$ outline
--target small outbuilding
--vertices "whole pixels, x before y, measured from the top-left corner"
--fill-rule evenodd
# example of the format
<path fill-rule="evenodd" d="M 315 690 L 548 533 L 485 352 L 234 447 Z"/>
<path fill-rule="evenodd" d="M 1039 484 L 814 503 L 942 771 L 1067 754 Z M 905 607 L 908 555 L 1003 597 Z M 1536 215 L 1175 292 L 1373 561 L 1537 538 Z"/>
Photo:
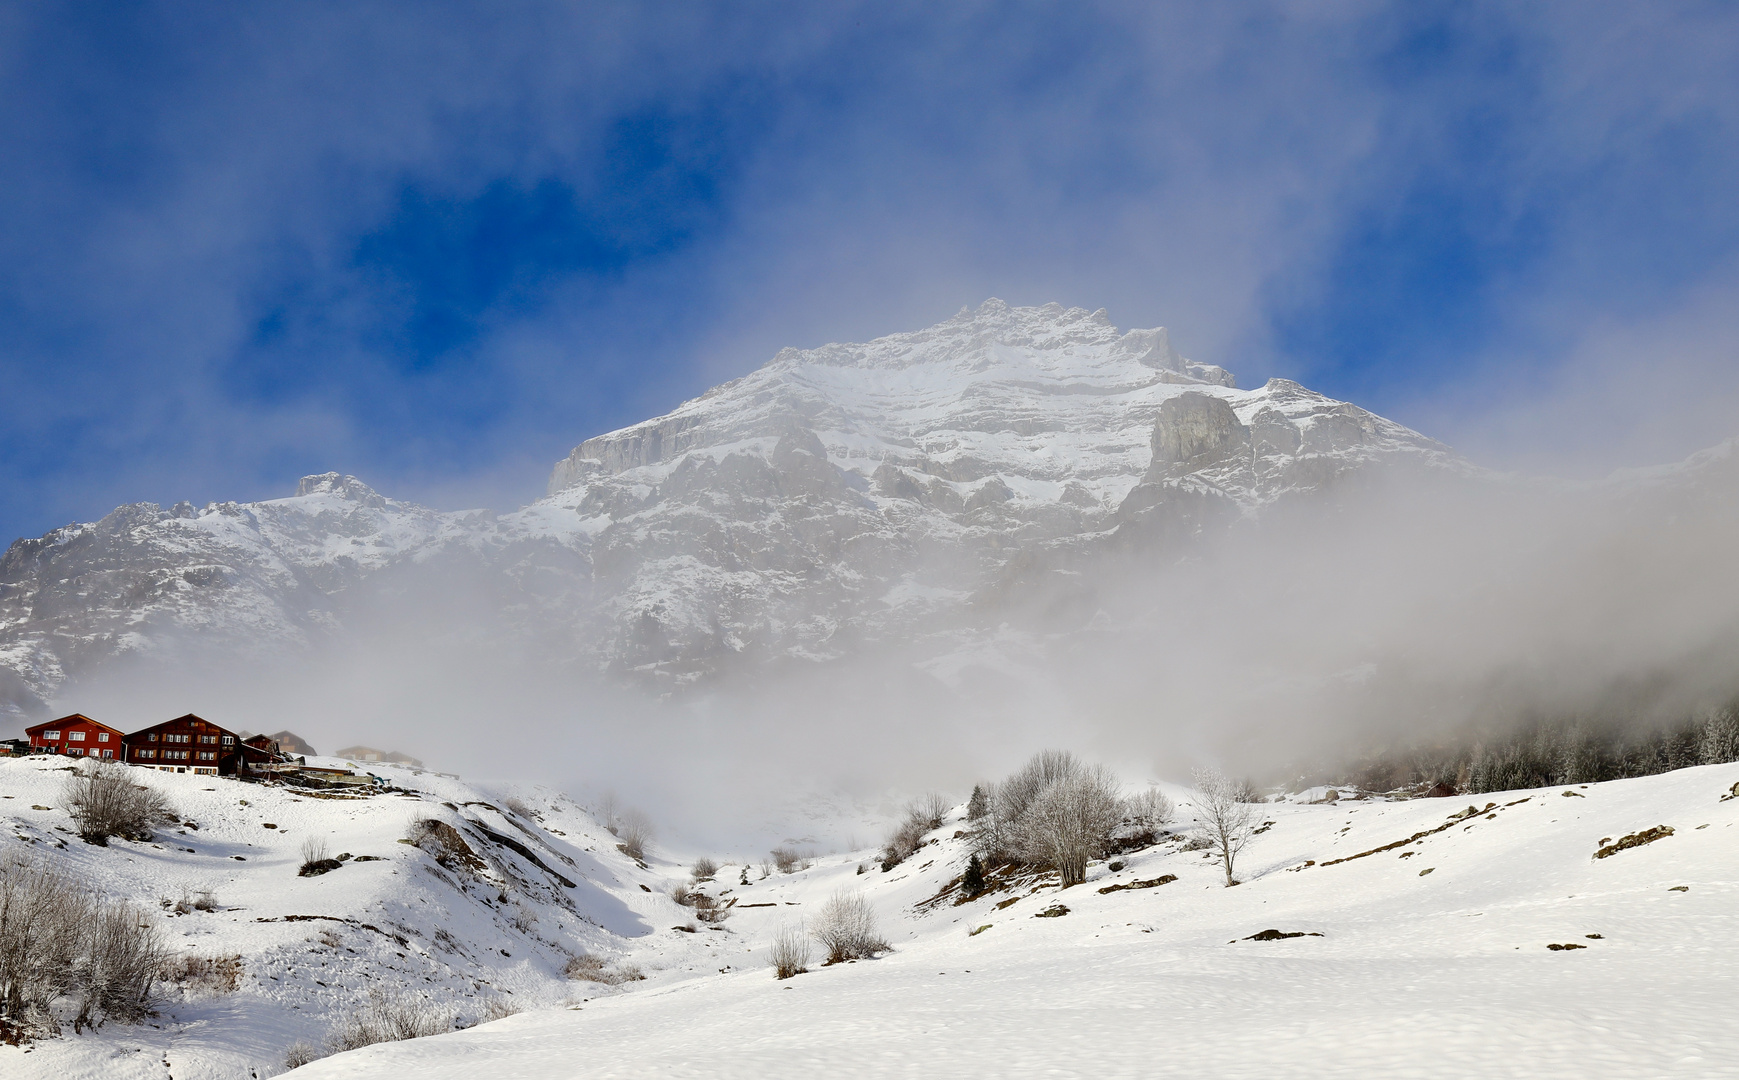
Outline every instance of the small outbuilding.
<path fill-rule="evenodd" d="M 26 734 L 31 752 L 79 756 L 113 760 L 121 757 L 123 752 L 124 732 L 77 713 L 52 721 L 27 727 Z"/>

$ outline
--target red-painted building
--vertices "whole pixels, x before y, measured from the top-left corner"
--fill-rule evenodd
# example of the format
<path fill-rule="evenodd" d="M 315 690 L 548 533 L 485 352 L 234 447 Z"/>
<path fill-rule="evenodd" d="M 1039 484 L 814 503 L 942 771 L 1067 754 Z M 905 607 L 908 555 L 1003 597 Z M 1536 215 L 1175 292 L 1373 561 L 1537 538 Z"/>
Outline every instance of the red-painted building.
<path fill-rule="evenodd" d="M 125 735 L 120 731 L 81 714 L 74 714 L 27 728 L 26 733 L 32 751 L 115 760 L 122 758 Z"/>
<path fill-rule="evenodd" d="M 242 762 L 241 739 L 234 733 L 191 713 L 129 734 L 125 738 L 125 760 L 128 764 L 168 771 L 215 775 L 230 775 L 236 773 Z"/>

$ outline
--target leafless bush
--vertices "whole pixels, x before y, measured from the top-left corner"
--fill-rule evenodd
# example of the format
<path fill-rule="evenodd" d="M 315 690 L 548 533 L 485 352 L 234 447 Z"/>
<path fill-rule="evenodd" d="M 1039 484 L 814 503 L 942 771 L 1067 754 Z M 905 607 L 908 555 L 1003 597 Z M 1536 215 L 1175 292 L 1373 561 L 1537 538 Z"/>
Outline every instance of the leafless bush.
<path fill-rule="evenodd" d="M 976 853 L 986 862 L 1009 859 L 1057 870 L 1064 888 L 1084 881 L 1087 862 L 1105 851 L 1126 810 L 1115 777 L 1102 767 L 1087 765 L 1064 751 L 1045 751 L 1035 755 L 1022 769 L 985 792 L 984 807 L 975 841 Z"/>
<path fill-rule="evenodd" d="M 174 984 L 188 994 L 216 996 L 231 993 L 238 989 L 243 966 L 240 954 L 210 956 L 191 954 L 173 958 L 166 962 L 160 976 L 165 983 Z"/>
<path fill-rule="evenodd" d="M 1157 786 L 1149 786 L 1147 789 L 1131 797 L 1128 801 L 1126 812 L 1131 820 L 1139 827 L 1149 830 L 1155 829 L 1169 822 L 1173 817 L 1175 809 L 1172 803 Z"/>
<path fill-rule="evenodd" d="M 721 904 L 714 898 L 704 893 L 696 892 L 694 896 L 695 917 L 698 921 L 713 925 L 721 924 L 729 917 L 730 911 L 728 907 Z"/>
<path fill-rule="evenodd" d="M 912 805 L 911 813 L 924 821 L 928 829 L 932 830 L 941 827 L 951 804 L 945 795 L 933 791 L 925 794 Z"/>
<path fill-rule="evenodd" d="M 53 868 L 13 856 L 0 859 L 0 1035 L 15 1039 L 58 1031 L 53 1005 L 65 996 L 76 1002 L 75 1031 L 108 1020 L 135 1024 L 151 1013 L 165 953 L 157 926 L 146 912 L 125 902 L 89 897 L 72 879 Z"/>
<path fill-rule="evenodd" d="M 107 1020 L 136 1024 L 152 1013 L 158 976 L 167 957 L 160 932 L 148 913 L 127 902 L 98 899 L 87 906 L 83 919 L 84 954 L 77 975 L 79 1010 L 74 1022 L 75 1030 Z"/>
<path fill-rule="evenodd" d="M 161 906 L 178 914 L 184 915 L 194 911 L 211 912 L 219 906 L 214 893 L 210 888 L 196 891 L 183 890 L 178 899 L 172 901 L 165 897 L 160 900 Z"/>
<path fill-rule="evenodd" d="M 318 1060 L 325 1056 L 318 1048 L 306 1042 L 298 1042 L 287 1048 L 284 1065 L 287 1070 L 293 1070 Z"/>
<path fill-rule="evenodd" d="M 644 860 L 646 853 L 646 845 L 652 840 L 653 832 L 650 820 L 645 814 L 637 810 L 628 810 L 618 816 L 615 831 L 622 842 L 620 848 L 624 853 L 637 860 Z"/>
<path fill-rule="evenodd" d="M 571 956 L 565 967 L 565 974 L 569 979 L 596 982 L 608 985 L 617 985 L 625 982 L 642 980 L 646 977 L 636 965 L 621 965 L 612 967 L 602 958 L 586 954 Z"/>
<path fill-rule="evenodd" d="M 769 951 L 770 964 L 774 969 L 776 979 L 782 980 L 807 971 L 807 965 L 811 956 L 810 937 L 803 923 L 799 922 L 782 924 L 775 932 Z"/>
<path fill-rule="evenodd" d="M 929 829 L 926 818 L 909 813 L 890 834 L 881 851 L 881 858 L 884 870 L 889 869 L 905 860 L 921 846 Z"/>
<path fill-rule="evenodd" d="M 695 898 L 700 894 L 686 883 L 679 883 L 671 889 L 672 899 L 678 904 L 686 907 L 693 906 L 696 902 Z"/>
<path fill-rule="evenodd" d="M 539 816 L 534 810 L 521 800 L 513 797 L 503 800 L 503 806 L 512 813 L 522 818 L 534 821 Z"/>
<path fill-rule="evenodd" d="M 1034 756 L 1023 768 L 1002 782 L 987 789 L 987 809 L 979 821 L 974 845 L 978 854 L 988 862 L 1017 857 L 1018 829 L 1029 807 L 1047 787 L 1080 769 L 1081 763 L 1066 751 L 1042 751 Z"/>
<path fill-rule="evenodd" d="M 318 876 L 343 867 L 342 862 L 330 857 L 327 842 L 321 837 L 310 837 L 303 840 L 301 847 L 302 863 L 298 871 L 298 876 L 307 877 Z"/>
<path fill-rule="evenodd" d="M 501 1019 L 518 1014 L 522 1011 L 518 1005 L 503 997 L 494 997 L 488 1002 L 478 1022 L 486 1023 Z"/>
<path fill-rule="evenodd" d="M 824 949 L 829 964 L 869 957 L 891 947 L 877 933 L 873 909 L 861 893 L 842 891 L 833 895 L 821 908 L 811 933 Z"/>
<path fill-rule="evenodd" d="M 170 813 L 164 795 L 154 787 L 134 782 L 135 771 L 126 765 L 86 760 L 65 781 L 64 797 L 80 837 L 89 843 L 105 847 L 109 838 L 149 839 L 153 828 L 167 819 Z"/>
<path fill-rule="evenodd" d="M 1234 861 L 1252 837 L 1256 816 L 1251 804 L 1245 799 L 1248 785 L 1213 769 L 1199 769 L 1194 772 L 1196 791 L 1195 800 L 1200 818 L 1200 827 L 1211 848 L 1217 853 L 1225 873 L 1227 886 L 1237 884 L 1234 875 Z"/>
<path fill-rule="evenodd" d="M 808 858 L 797 850 L 785 847 L 780 847 L 772 850 L 769 854 L 773 864 L 781 873 L 788 874 L 801 870 L 808 869 L 811 864 Z"/>
<path fill-rule="evenodd" d="M 713 879 L 718 872 L 718 864 L 709 858 L 702 857 L 693 864 L 692 875 L 697 881 Z"/>
<path fill-rule="evenodd" d="M 1047 786 L 1031 804 L 1013 832 L 1016 852 L 1024 861 L 1053 868 L 1059 873 L 1061 886 L 1065 888 L 1084 882 L 1088 862 L 1103 853 L 1122 817 L 1123 803 L 1115 777 L 1101 766 L 1082 766 Z"/>
<path fill-rule="evenodd" d="M 410 998 L 394 999 L 377 991 L 371 993 L 368 1005 L 349 1014 L 329 1040 L 329 1051 L 337 1053 L 385 1042 L 407 1040 L 439 1034 L 452 1028 L 452 1014 L 428 1001 Z"/>

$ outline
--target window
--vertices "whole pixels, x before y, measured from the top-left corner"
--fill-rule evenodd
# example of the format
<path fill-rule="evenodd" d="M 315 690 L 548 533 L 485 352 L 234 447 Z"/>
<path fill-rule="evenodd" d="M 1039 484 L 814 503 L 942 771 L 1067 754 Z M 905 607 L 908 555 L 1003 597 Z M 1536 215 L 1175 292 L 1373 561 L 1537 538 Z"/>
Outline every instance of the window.
<path fill-rule="evenodd" d="M 110 734 L 107 732 L 102 732 L 98 734 L 98 742 L 108 742 L 110 739 Z"/>
<path fill-rule="evenodd" d="M 203 744 L 216 744 L 218 740 L 217 736 L 213 734 L 202 734 L 199 741 Z"/>
<path fill-rule="evenodd" d="M 158 734 L 154 732 L 148 735 L 147 737 L 150 741 L 154 742 L 158 741 Z"/>
<path fill-rule="evenodd" d="M 102 752 L 102 758 L 109 759 L 113 758 L 113 751 L 110 749 L 104 749 Z"/>
<path fill-rule="evenodd" d="M 52 730 L 43 732 L 43 737 L 45 740 L 52 741 L 59 740 L 61 736 L 61 732 L 57 730 Z"/>
<path fill-rule="evenodd" d="M 68 739 L 71 741 L 84 741 L 87 733 L 83 731 L 73 731 L 68 734 Z"/>
<path fill-rule="evenodd" d="M 226 747 L 233 745 L 235 741 L 234 737 L 225 735 L 222 739 L 222 744 Z"/>
<path fill-rule="evenodd" d="M 212 751 L 200 751 L 198 755 L 199 760 L 206 761 L 215 760 L 216 756 L 216 753 Z"/>
<path fill-rule="evenodd" d="M 150 759 L 156 757 L 156 751 L 152 749 L 143 749 L 138 752 L 140 758 Z"/>

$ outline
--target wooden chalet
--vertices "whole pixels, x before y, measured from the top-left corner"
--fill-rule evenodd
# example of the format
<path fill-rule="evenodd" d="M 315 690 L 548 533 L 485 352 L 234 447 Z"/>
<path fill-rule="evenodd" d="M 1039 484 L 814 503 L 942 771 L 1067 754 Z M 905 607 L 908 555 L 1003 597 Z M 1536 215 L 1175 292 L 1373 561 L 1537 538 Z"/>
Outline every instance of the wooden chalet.
<path fill-rule="evenodd" d="M 127 735 L 125 739 L 125 760 L 128 764 L 166 771 L 213 775 L 232 775 L 245 769 L 242 741 L 235 733 L 191 713 Z"/>
<path fill-rule="evenodd" d="M 121 731 L 77 713 L 52 721 L 27 727 L 26 734 L 31 752 L 58 754 L 114 760 L 122 757 L 125 735 Z"/>

